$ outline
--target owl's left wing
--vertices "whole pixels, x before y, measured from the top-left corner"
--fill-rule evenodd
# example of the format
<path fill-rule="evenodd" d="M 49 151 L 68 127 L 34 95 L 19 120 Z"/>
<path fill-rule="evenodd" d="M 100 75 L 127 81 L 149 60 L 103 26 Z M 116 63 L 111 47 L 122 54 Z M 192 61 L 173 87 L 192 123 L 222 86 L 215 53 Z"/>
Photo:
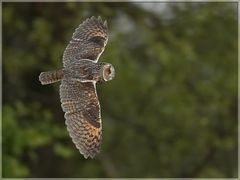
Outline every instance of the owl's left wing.
<path fill-rule="evenodd" d="M 101 18 L 100 17 L 96 18 L 92 17 L 87 19 L 81 24 L 79 26 L 75 31 L 73 34 L 72 39 L 66 48 L 63 55 L 63 63 L 64 67 L 68 66 L 69 65 L 71 61 L 83 59 L 89 59 L 94 61 L 98 61 L 98 59 L 102 53 L 103 52 L 108 40 L 107 27 L 107 21 L 103 22 Z"/>
<path fill-rule="evenodd" d="M 65 117 L 66 121 L 67 129 L 74 143 L 80 152 L 86 158 L 90 157 L 93 158 L 100 150 L 100 146 L 102 138 L 102 128 L 100 111 L 100 107 L 98 99 L 96 92 L 95 84 L 91 82 L 85 82 L 83 83 L 76 81 L 65 79 L 63 79 L 60 88 L 60 97 L 62 105 L 61 104 L 62 108 L 65 113 Z"/>

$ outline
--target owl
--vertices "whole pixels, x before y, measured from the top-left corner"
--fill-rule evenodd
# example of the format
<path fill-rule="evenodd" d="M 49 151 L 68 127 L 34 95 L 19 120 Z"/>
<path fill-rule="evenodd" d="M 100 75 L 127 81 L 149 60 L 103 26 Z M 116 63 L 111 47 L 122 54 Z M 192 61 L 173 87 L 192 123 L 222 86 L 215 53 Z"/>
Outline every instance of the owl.
<path fill-rule="evenodd" d="M 61 80 L 60 91 L 60 98 L 62 110 L 64 111 L 65 123 L 70 136 L 80 153 L 86 158 L 90 157 L 92 158 L 99 152 L 102 139 L 102 126 L 100 106 L 96 90 L 96 84 L 111 80 L 115 77 L 115 72 L 114 68 L 111 64 L 97 61 L 104 50 L 108 40 L 107 25 L 106 21 L 102 21 L 101 17 L 96 18 L 92 17 L 85 20 L 75 31 L 70 42 L 67 46 L 63 54 L 63 68 L 58 70 L 53 71 L 43 72 L 39 75 L 39 79 L 42 85 L 50 84 Z"/>

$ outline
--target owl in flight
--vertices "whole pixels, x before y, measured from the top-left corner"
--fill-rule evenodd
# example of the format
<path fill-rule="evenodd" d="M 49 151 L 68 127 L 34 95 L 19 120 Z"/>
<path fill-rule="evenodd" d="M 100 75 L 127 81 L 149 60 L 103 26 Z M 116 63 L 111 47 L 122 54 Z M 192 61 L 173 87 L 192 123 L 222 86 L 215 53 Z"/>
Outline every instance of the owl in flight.
<path fill-rule="evenodd" d="M 60 97 L 62 110 L 65 112 L 65 124 L 67 125 L 67 129 L 76 147 L 85 158 L 91 157 L 92 159 L 100 150 L 100 146 L 102 138 L 102 127 L 100 106 L 96 90 L 96 83 L 112 80 L 115 74 L 114 68 L 111 64 L 97 61 L 104 50 L 108 40 L 107 29 L 107 21 L 103 22 L 101 18 L 92 17 L 85 20 L 75 31 L 70 42 L 66 48 L 63 55 L 63 68 L 59 70 L 44 72 L 41 73 L 39 77 L 40 82 L 44 85 L 53 83 L 61 80 L 60 91 Z"/>

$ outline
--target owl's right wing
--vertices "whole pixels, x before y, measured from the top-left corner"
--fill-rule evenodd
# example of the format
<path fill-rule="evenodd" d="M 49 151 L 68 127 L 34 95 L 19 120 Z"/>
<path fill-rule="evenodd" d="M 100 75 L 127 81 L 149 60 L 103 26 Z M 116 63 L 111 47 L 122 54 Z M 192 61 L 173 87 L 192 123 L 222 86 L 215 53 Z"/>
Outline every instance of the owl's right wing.
<path fill-rule="evenodd" d="M 65 117 L 66 121 L 67 129 L 73 141 L 80 153 L 84 155 L 85 158 L 91 157 L 92 158 L 100 151 L 100 147 L 102 136 L 102 128 L 99 102 L 97 97 L 95 84 L 91 82 L 85 82 L 83 83 L 76 81 L 65 79 L 63 79 L 60 88 L 60 97 L 62 105 L 61 104 L 62 108 L 65 113 Z"/>
<path fill-rule="evenodd" d="M 63 55 L 63 63 L 64 67 L 69 66 L 67 65 L 71 63 L 71 61 L 83 59 L 89 59 L 95 61 L 97 61 L 100 56 L 104 50 L 108 40 L 107 27 L 107 21 L 103 22 L 101 18 L 97 18 L 93 17 L 87 19 L 81 24 L 79 26 L 75 31 L 72 36 L 72 39 L 66 48 Z"/>

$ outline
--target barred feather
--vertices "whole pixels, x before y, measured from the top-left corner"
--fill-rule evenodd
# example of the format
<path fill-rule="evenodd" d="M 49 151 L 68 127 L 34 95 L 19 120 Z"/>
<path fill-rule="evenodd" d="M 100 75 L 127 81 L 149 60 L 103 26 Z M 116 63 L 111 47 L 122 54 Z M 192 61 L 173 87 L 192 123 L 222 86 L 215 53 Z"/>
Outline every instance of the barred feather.
<path fill-rule="evenodd" d="M 83 83 L 68 79 L 64 78 L 60 86 L 60 97 L 62 105 L 62 108 L 65 113 L 65 117 L 66 121 L 67 129 L 73 141 L 80 153 L 84 155 L 85 158 L 91 157 L 92 159 L 100 151 L 100 147 L 102 138 L 102 125 L 101 120 L 100 107 L 95 87 L 95 84 L 91 82 L 87 82 Z"/>
<path fill-rule="evenodd" d="M 63 70 L 61 69 L 59 70 L 45 72 L 41 72 L 41 74 L 39 76 L 39 81 L 40 81 L 42 85 L 45 85 L 53 83 L 59 81 L 63 78 Z"/>
<path fill-rule="evenodd" d="M 72 36 L 72 38 L 65 50 L 63 56 L 63 61 L 64 67 L 67 67 L 72 62 L 76 59 L 80 60 L 83 59 L 88 59 L 96 62 L 99 58 L 102 53 L 103 52 L 108 40 L 107 25 L 107 21 L 103 22 L 101 18 L 100 17 L 98 18 L 92 17 L 87 19 L 82 23 L 79 26 L 75 31 Z M 100 41 L 101 43 L 99 44 L 96 42 Z"/>

